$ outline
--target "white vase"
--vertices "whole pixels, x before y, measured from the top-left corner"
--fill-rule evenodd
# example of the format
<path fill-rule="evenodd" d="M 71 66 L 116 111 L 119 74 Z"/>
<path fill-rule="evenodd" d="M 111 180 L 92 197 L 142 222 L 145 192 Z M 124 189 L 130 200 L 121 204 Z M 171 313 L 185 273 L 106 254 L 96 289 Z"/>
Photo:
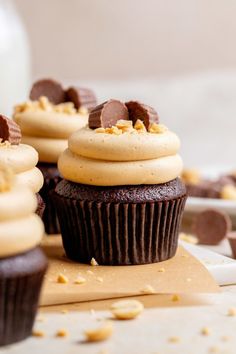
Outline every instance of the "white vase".
<path fill-rule="evenodd" d="M 31 71 L 30 60 L 30 54 L 28 40 L 24 27 L 12 0 L 0 0 L 0 114 L 11 115 L 14 105 L 26 99 L 29 91 Z"/>

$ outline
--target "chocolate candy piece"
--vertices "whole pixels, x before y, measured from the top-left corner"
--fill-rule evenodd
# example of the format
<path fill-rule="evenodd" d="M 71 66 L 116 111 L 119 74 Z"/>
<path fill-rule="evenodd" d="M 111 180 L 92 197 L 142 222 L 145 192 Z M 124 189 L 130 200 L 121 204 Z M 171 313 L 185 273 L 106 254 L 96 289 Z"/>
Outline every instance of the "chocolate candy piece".
<path fill-rule="evenodd" d="M 212 245 L 216 245 L 226 237 L 227 233 L 231 230 L 232 226 L 231 220 L 229 216 L 225 213 L 218 210 L 212 209 L 208 209 L 198 214 L 193 225 L 193 230 L 198 238 L 200 244 Z"/>
<path fill-rule="evenodd" d="M 85 88 L 73 87 L 71 87 L 67 89 L 66 94 L 66 101 L 68 101 L 73 102 L 76 109 L 78 109 L 81 107 L 85 107 L 89 109 L 94 108 L 97 104 L 97 100 L 95 95 L 93 91 L 89 89 Z"/>
<path fill-rule="evenodd" d="M 233 258 L 236 259 L 236 231 L 231 231 L 231 232 L 227 234 L 227 238 L 229 242 L 231 249 Z"/>
<path fill-rule="evenodd" d="M 21 138 L 21 132 L 20 128 L 13 120 L 6 117 L 2 115 L 0 115 L 0 138 L 1 142 L 8 141 L 13 145 L 17 145 L 20 144 Z"/>
<path fill-rule="evenodd" d="M 37 100 L 42 96 L 46 96 L 49 100 L 52 103 L 56 105 L 65 102 L 65 93 L 63 88 L 61 84 L 54 80 L 50 79 L 43 79 L 34 83 L 30 93 L 30 99 L 33 100 Z"/>
<path fill-rule="evenodd" d="M 129 119 L 133 121 L 133 125 L 138 119 L 142 121 L 143 121 L 144 124 L 147 130 L 152 123 L 157 123 L 159 122 L 159 118 L 157 112 L 151 107 L 147 105 L 141 103 L 137 101 L 130 101 L 125 103 L 128 109 L 129 115 Z"/>
<path fill-rule="evenodd" d="M 129 119 L 128 114 L 128 110 L 125 104 L 121 102 L 118 100 L 111 99 L 111 100 L 105 102 L 97 106 L 90 112 L 89 117 L 89 128 L 94 129 L 101 127 L 106 128 L 114 126 L 117 122 L 119 120 L 127 120 Z"/>

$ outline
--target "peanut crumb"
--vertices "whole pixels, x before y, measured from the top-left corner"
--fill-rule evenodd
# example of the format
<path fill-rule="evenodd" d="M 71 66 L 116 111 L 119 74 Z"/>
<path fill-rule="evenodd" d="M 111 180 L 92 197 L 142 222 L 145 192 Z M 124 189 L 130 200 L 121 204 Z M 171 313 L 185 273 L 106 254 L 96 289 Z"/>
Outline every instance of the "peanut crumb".
<path fill-rule="evenodd" d="M 69 282 L 68 278 L 64 275 L 65 274 L 60 273 L 57 278 L 57 283 L 65 284 Z"/>
<path fill-rule="evenodd" d="M 59 329 L 56 333 L 56 337 L 64 337 L 68 336 L 68 334 L 67 330 L 63 329 Z"/>
<path fill-rule="evenodd" d="M 76 280 L 73 282 L 76 284 L 83 284 L 87 281 L 86 280 L 84 277 L 80 276 L 78 276 Z"/>
<path fill-rule="evenodd" d="M 103 323 L 100 326 L 96 328 L 85 330 L 84 333 L 87 339 L 87 341 L 92 342 L 103 341 L 109 338 L 113 333 L 113 325 L 111 321 L 107 321 Z"/>
<path fill-rule="evenodd" d="M 143 122 L 139 119 L 138 118 L 134 125 L 134 129 L 138 131 L 139 132 L 145 132 L 147 131 L 145 126 Z"/>
<path fill-rule="evenodd" d="M 150 285 L 146 285 L 142 290 L 141 288 L 141 293 L 146 294 L 144 295 L 149 295 L 150 293 L 150 295 L 155 293 L 155 292 L 154 288 Z"/>
<path fill-rule="evenodd" d="M 87 108 L 82 106 L 82 107 L 79 108 L 78 113 L 82 115 L 87 115 L 88 113 L 88 109 Z"/>
<path fill-rule="evenodd" d="M 40 111 L 51 112 L 62 113 L 66 114 L 71 115 L 75 114 L 79 112 L 80 114 L 84 115 L 88 113 L 87 109 L 85 108 L 80 108 L 79 111 L 77 110 L 76 109 L 73 102 L 69 102 L 61 103 L 56 105 L 50 102 L 47 97 L 43 96 L 42 96 L 37 100 L 24 102 L 15 106 L 14 109 L 14 116 L 18 114 L 18 113 L 29 112 L 35 112 Z"/>
<path fill-rule="evenodd" d="M 176 294 L 174 294 L 171 299 L 173 302 L 177 302 L 180 301 L 180 296 Z"/>
<path fill-rule="evenodd" d="M 87 270 L 87 274 L 92 275 L 94 275 L 94 272 L 90 270 Z"/>
<path fill-rule="evenodd" d="M 165 268 L 160 268 L 159 267 L 158 272 L 164 273 L 162 272 L 165 272 Z"/>
<path fill-rule="evenodd" d="M 203 327 L 201 330 L 201 334 L 205 336 L 207 336 L 211 334 L 211 332 L 209 328 L 207 327 Z"/>
<path fill-rule="evenodd" d="M 109 128 L 105 128 L 105 132 L 109 134 L 121 135 L 122 134 L 122 130 L 118 128 L 116 127 L 118 126 L 113 126 Z"/>
<path fill-rule="evenodd" d="M 236 316 L 236 308 L 229 308 L 228 311 L 228 316 L 230 316 L 231 317 Z"/>
<path fill-rule="evenodd" d="M 36 337 L 41 338 L 45 336 L 45 333 L 43 331 L 39 330 L 33 330 L 32 332 L 32 336 Z"/>
<path fill-rule="evenodd" d="M 173 336 L 169 338 L 168 337 L 168 341 L 171 343 L 176 343 L 180 342 L 180 338 L 177 336 Z"/>
<path fill-rule="evenodd" d="M 99 265 L 95 259 L 96 258 L 92 258 L 90 263 L 92 267 L 93 266 L 98 266 Z"/>
<path fill-rule="evenodd" d="M 152 123 L 149 128 L 148 131 L 151 133 L 157 134 L 161 134 L 167 131 L 169 129 L 164 125 L 162 124 Z"/>
<path fill-rule="evenodd" d="M 223 186 L 222 190 L 221 188 L 220 196 L 222 199 L 229 200 L 236 200 L 236 187 L 232 185 L 228 184 L 228 185 Z"/>
<path fill-rule="evenodd" d="M 134 130 L 133 126 L 133 122 L 130 120 L 118 120 L 116 124 L 116 127 L 122 131 L 122 133 L 129 132 Z"/>
<path fill-rule="evenodd" d="M 103 278 L 101 277 L 97 277 L 96 280 L 101 283 L 103 282 Z"/>
<path fill-rule="evenodd" d="M 8 140 L 2 141 L 4 139 L 0 138 L 0 147 L 3 148 L 9 148 L 11 146 L 11 147 L 15 145 L 12 145 L 11 144 Z"/>
<path fill-rule="evenodd" d="M 101 127 L 94 130 L 96 131 L 94 132 L 99 133 L 105 133 L 106 131 L 104 130 L 106 129 Z"/>
<path fill-rule="evenodd" d="M 111 305 L 110 309 L 115 318 L 121 320 L 128 320 L 136 318 L 142 312 L 144 308 L 143 304 L 139 301 L 135 300 L 121 300 L 116 302 L 115 302 Z"/>

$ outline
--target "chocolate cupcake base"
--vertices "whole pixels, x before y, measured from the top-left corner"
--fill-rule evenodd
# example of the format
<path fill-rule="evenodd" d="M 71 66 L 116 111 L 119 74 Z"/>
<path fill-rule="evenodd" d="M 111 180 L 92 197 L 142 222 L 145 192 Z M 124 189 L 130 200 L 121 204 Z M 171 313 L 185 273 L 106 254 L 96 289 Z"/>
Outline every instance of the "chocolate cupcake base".
<path fill-rule="evenodd" d="M 47 259 L 39 248 L 35 248 L 25 253 L 11 257 L 0 259 L 0 346 L 11 344 L 22 340 L 31 335 L 38 304 L 39 297 L 44 275 L 47 268 Z"/>
<path fill-rule="evenodd" d="M 178 234 L 186 198 L 185 188 L 179 178 L 167 183 L 158 185 L 99 187 L 77 184 L 63 180 L 58 185 L 54 194 L 55 204 L 60 222 L 64 248 L 68 258 L 78 262 L 89 263 L 93 257 L 99 264 L 108 265 L 119 265 L 142 264 L 164 261 L 174 256 L 177 248 Z"/>
<path fill-rule="evenodd" d="M 40 169 L 44 177 L 44 184 L 42 188 L 39 193 L 45 203 L 45 209 L 42 218 L 44 223 L 46 234 L 60 234 L 60 227 L 56 212 L 51 195 L 59 181 L 61 181 L 61 177 L 57 168 L 57 164 L 49 163 L 38 163 L 37 167 Z"/>

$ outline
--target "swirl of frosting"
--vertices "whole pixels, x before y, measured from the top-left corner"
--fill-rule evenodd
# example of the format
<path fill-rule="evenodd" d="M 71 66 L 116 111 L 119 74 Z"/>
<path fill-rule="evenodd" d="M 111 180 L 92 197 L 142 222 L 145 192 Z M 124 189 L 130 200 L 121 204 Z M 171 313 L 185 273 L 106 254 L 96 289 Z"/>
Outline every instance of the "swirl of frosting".
<path fill-rule="evenodd" d="M 14 115 L 14 119 L 21 128 L 22 136 L 22 142 L 32 146 L 39 152 L 39 161 L 41 162 L 56 163 L 60 154 L 64 151 L 67 146 L 67 141 L 70 135 L 75 131 L 85 126 L 88 121 L 88 116 L 86 110 L 77 111 L 71 102 L 54 105 L 49 102 L 45 97 L 41 97 L 38 101 L 31 101 L 20 106 Z"/>
<path fill-rule="evenodd" d="M 44 228 L 41 219 L 34 213 L 37 206 L 37 201 L 35 195 L 29 188 L 15 185 L 9 190 L 0 192 L 0 245 L 1 243 L 0 252 L 0 258 L 6 257 L 25 252 L 37 246 L 40 242 L 44 233 Z"/>
<path fill-rule="evenodd" d="M 146 184 L 159 184 L 168 182 L 174 179 L 180 175 L 182 170 L 182 160 L 178 154 L 180 143 L 178 137 L 167 129 L 160 134 L 155 134 L 145 131 L 140 133 L 132 131 L 117 135 L 113 134 L 101 133 L 88 128 L 84 128 L 73 134 L 69 140 L 69 148 L 64 151 L 60 157 L 58 163 L 58 167 L 60 172 L 65 179 L 78 183 L 100 186 L 129 185 Z"/>
<path fill-rule="evenodd" d="M 33 191 L 33 192 L 37 193 L 41 188 L 43 184 L 43 175 L 36 166 L 38 159 L 38 154 L 36 150 L 32 147 L 28 145 L 22 144 L 16 145 L 12 145 L 8 143 L 2 143 L 0 146 L 0 166 L 8 165 L 13 171 L 16 175 L 16 184 L 30 187 Z"/>
<path fill-rule="evenodd" d="M 72 134 L 69 140 L 69 147 L 70 151 L 78 155 L 94 159 L 113 161 L 132 161 L 154 159 L 175 154 L 179 151 L 180 143 L 179 139 L 174 133 L 167 130 L 161 134 L 151 134 L 147 132 L 140 134 L 136 132 L 123 134 L 119 135 L 102 133 L 93 133 L 95 131 L 86 127 Z"/>

